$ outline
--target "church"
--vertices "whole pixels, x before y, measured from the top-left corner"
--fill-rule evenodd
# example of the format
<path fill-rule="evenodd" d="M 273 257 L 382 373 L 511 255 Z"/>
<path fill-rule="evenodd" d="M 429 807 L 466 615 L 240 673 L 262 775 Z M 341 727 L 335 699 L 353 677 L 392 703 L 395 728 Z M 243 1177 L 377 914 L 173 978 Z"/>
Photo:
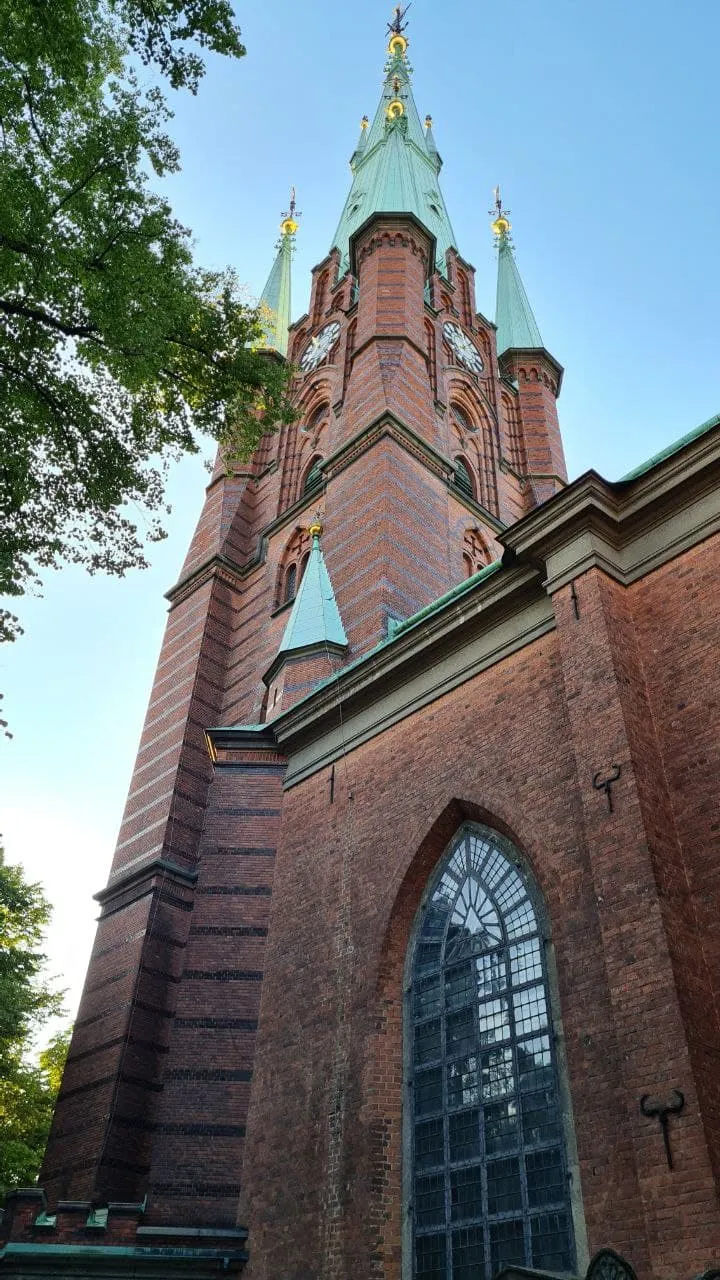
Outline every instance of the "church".
<path fill-rule="evenodd" d="M 326 258 L 313 271 L 309 313 L 291 324 L 291 264 L 298 217 L 291 202 L 262 300 L 268 359 L 292 362 L 296 423 L 267 433 L 248 464 L 216 467 L 170 606 L 167 626 L 109 882 L 98 894 L 99 926 L 39 1186 L 10 1194 L 0 1229 L 0 1276 L 180 1278 L 242 1273 L 251 1280 L 490 1280 L 499 1272 L 625 1280 L 687 1280 L 720 1275 L 720 813 L 720 590 L 720 414 L 616 483 L 590 471 L 568 484 L 557 407 L 564 370 L 543 342 L 499 194 L 491 225 L 498 267 L 494 321 L 484 315 L 440 189 L 441 162 L 430 118 L 417 115 L 404 13 L 390 25 L 381 99 L 351 155 L 352 185 Z"/>

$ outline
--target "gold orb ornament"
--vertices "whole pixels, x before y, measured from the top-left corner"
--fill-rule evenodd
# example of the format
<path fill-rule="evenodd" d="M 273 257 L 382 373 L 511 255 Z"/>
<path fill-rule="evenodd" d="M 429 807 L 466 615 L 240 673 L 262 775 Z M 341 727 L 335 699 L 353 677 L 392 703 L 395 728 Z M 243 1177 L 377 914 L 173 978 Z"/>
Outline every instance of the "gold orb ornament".
<path fill-rule="evenodd" d="M 280 228 L 282 235 L 292 235 L 296 233 L 299 225 L 297 221 L 290 217 L 287 217 L 281 223 Z"/>
<path fill-rule="evenodd" d="M 395 32 L 391 37 L 388 47 L 388 52 L 393 56 L 404 56 L 408 47 L 408 41 L 401 33 Z"/>
<path fill-rule="evenodd" d="M 506 216 L 500 214 L 491 224 L 491 228 L 494 234 L 499 238 L 509 233 L 511 229 L 511 224 Z"/>
<path fill-rule="evenodd" d="M 308 533 L 312 538 L 321 536 L 323 532 L 323 526 L 319 519 L 315 518 L 308 528 Z"/>

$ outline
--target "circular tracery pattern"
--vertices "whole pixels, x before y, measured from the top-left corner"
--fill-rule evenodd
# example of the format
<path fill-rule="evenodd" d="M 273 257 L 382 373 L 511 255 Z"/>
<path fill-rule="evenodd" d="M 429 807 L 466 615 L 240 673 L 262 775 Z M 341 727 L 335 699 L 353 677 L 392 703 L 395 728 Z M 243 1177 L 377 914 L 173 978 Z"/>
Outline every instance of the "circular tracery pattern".
<path fill-rule="evenodd" d="M 443 327 L 443 333 L 444 337 L 461 363 L 472 372 L 478 374 L 482 372 L 484 366 L 482 358 L 473 342 L 458 325 L 452 322 L 446 322 Z"/>
<path fill-rule="evenodd" d="M 515 1264 L 571 1272 L 575 1263 L 568 1184 L 543 948 L 536 913 L 509 843 L 485 827 L 465 828 L 454 842 L 425 907 L 413 955 L 410 1017 L 413 1039 L 413 1162 L 414 1276 L 421 1280 L 487 1280 L 503 1267 Z"/>
<path fill-rule="evenodd" d="M 332 321 L 310 340 L 300 360 L 300 366 L 304 373 L 315 369 L 329 354 L 339 337 L 340 333 L 340 326 L 338 322 Z"/>

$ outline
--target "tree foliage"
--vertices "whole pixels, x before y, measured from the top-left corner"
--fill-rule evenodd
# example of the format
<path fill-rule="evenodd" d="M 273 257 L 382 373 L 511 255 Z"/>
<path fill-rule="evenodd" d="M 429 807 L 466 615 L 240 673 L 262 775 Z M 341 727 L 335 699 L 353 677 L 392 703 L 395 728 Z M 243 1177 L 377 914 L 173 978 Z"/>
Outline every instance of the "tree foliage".
<path fill-rule="evenodd" d="M 69 1032 L 56 1035 L 34 1063 L 31 1058 L 33 1038 L 48 1018 L 62 1012 L 62 996 L 41 978 L 45 957 L 39 949 L 51 912 L 39 885 L 26 883 L 20 867 L 5 865 L 0 848 L 0 1200 L 10 1186 L 32 1184 L 37 1177 L 51 1123 L 53 1105 L 59 1089 L 69 1041 Z"/>
<path fill-rule="evenodd" d="M 285 366 L 263 351 L 259 311 L 242 303 L 234 272 L 205 270 L 194 263 L 189 230 L 180 225 L 155 183 L 179 168 L 179 154 L 167 132 L 170 111 L 158 85 L 142 90 L 132 66 L 142 60 L 178 88 L 196 89 L 203 72 L 202 49 L 238 57 L 245 53 L 227 0 L 27 0 L 0 0 L 0 353 L 0 593 L 19 596 L 38 580 L 38 572 L 67 560 L 118 574 L 146 562 L 134 508 L 150 513 L 145 537 L 162 537 L 164 467 L 172 456 L 197 449 L 199 433 L 214 435 L 230 457 L 247 456 L 268 426 L 291 419 Z M 0 617 L 0 639 L 14 635 L 16 623 L 7 612 Z"/>

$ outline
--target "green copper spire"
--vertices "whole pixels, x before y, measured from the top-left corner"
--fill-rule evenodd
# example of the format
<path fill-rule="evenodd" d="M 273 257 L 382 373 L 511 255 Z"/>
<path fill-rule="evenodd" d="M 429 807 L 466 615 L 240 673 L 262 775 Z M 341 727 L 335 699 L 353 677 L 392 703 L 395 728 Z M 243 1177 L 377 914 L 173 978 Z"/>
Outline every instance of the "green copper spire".
<path fill-rule="evenodd" d="M 316 519 L 311 525 L 309 531 L 312 537 L 312 549 L 278 652 L 278 656 L 313 645 L 331 645 L 345 648 L 348 643 L 320 545 L 322 526 Z"/>
<path fill-rule="evenodd" d="M 507 213 L 502 209 L 499 188 L 495 188 L 496 201 L 495 216 L 492 226 L 498 244 L 498 271 L 496 313 L 497 339 L 498 356 L 512 348 L 543 348 L 543 342 L 517 267 L 510 233 L 511 227 Z"/>
<path fill-rule="evenodd" d="M 288 333 L 291 317 L 291 264 L 295 237 L 298 227 L 295 199 L 295 189 L 292 187 L 289 211 L 283 215 L 275 260 L 260 299 L 261 316 L 267 346 L 286 357 L 288 347 Z"/>
<path fill-rule="evenodd" d="M 340 250 L 342 275 L 349 267 L 349 241 L 354 232 L 375 212 L 405 212 L 414 214 L 435 237 L 437 245 L 437 269 L 444 274 L 447 270 L 445 257 L 448 247 L 456 247 L 456 240 L 438 183 L 441 161 L 428 123 L 424 130 L 413 98 L 407 54 L 408 43 L 402 22 L 404 12 L 398 7 L 391 25 L 383 93 L 372 124 L 363 121 L 360 142 L 351 159 L 352 185 L 332 245 Z"/>

